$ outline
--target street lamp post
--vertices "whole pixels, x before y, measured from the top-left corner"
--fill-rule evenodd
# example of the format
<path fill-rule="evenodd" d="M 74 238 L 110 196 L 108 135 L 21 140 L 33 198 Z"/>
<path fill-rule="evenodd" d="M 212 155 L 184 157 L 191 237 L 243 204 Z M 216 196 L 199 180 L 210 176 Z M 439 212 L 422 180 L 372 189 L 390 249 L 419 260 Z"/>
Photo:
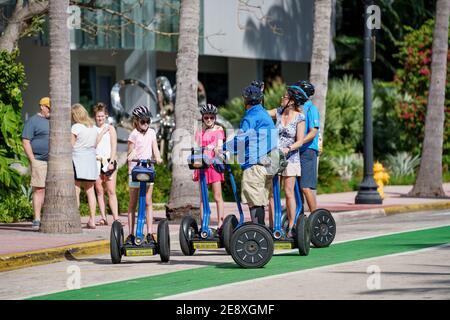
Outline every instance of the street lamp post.
<path fill-rule="evenodd" d="M 372 63 L 371 59 L 372 31 L 368 24 L 369 15 L 367 9 L 372 3 L 372 1 L 364 1 L 365 4 L 364 9 L 365 10 L 364 17 L 364 177 L 362 182 L 359 186 L 359 189 L 355 199 L 355 204 L 381 204 L 382 200 L 377 190 L 377 186 L 373 177 L 373 135 L 372 112 Z"/>

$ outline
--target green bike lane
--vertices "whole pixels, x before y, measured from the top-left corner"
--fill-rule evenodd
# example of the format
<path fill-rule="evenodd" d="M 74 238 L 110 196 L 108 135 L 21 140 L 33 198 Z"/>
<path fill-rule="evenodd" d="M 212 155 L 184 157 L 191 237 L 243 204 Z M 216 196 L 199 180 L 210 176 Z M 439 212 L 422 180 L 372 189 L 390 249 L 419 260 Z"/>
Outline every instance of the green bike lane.
<path fill-rule="evenodd" d="M 233 263 L 226 263 L 210 266 L 167 273 L 88 287 L 77 290 L 66 291 L 32 298 L 38 300 L 88 300 L 121 299 L 141 300 L 161 298 L 197 290 L 277 275 L 344 263 L 406 252 L 414 251 L 450 243 L 450 226 L 406 232 L 335 244 L 328 248 L 320 249 L 312 248 L 309 257 L 300 257 L 297 251 L 274 255 L 272 259 L 263 269 L 242 269 Z"/>

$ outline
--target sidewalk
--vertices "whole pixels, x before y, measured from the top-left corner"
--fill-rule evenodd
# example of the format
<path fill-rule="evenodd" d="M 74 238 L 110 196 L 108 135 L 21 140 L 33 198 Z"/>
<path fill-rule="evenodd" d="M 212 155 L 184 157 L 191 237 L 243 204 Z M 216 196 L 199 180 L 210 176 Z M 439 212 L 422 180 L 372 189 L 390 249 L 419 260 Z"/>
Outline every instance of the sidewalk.
<path fill-rule="evenodd" d="M 31 222 L 7 224 L 0 224 L 0 272 L 21 267 L 52 262 L 66 259 L 71 255 L 87 255 L 109 253 L 109 240 L 112 217 L 108 216 L 110 226 L 98 226 L 95 230 L 85 229 L 85 223 L 89 217 L 82 217 L 83 233 L 72 235 L 52 235 L 31 231 Z M 318 195 L 317 200 L 319 208 L 325 208 L 331 211 L 337 223 L 343 223 L 356 220 L 367 219 L 403 212 L 446 209 L 450 208 L 450 199 L 439 199 L 409 198 L 405 196 L 413 186 L 386 186 L 385 191 L 385 198 L 382 205 L 355 205 L 354 200 L 357 192 L 352 192 Z M 225 207 L 225 216 L 229 214 L 239 214 L 234 202 L 226 202 Z M 178 238 L 179 223 L 170 222 L 170 230 L 172 241 Z M 215 204 L 211 204 L 212 213 L 211 218 L 211 225 L 216 226 L 217 218 Z M 156 221 L 165 217 L 165 210 L 154 211 L 154 217 Z M 450 183 L 445 183 L 443 189 L 450 198 Z M 127 224 L 127 215 L 121 215 L 120 219 L 123 223 Z M 243 206 L 247 221 L 249 216 L 247 207 Z M 125 236 L 128 234 L 128 226 L 124 225 Z M 158 230 L 155 222 L 153 231 Z"/>

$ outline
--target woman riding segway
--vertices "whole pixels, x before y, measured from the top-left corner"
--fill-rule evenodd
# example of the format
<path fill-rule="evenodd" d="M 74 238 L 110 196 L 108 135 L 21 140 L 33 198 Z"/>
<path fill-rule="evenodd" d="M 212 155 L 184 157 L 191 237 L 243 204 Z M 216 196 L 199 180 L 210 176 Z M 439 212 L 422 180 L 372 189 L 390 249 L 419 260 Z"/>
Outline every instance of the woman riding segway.
<path fill-rule="evenodd" d="M 287 237 L 293 237 L 293 231 L 294 221 L 296 214 L 295 186 L 297 177 L 301 177 L 300 156 L 298 151 L 303 143 L 305 122 L 305 118 L 300 108 L 307 99 L 298 88 L 290 86 L 286 91 L 282 98 L 281 105 L 278 109 L 267 110 L 271 117 L 276 119 L 276 124 L 279 134 L 279 148 L 287 158 L 288 164 L 287 168 L 282 173 L 282 178 L 284 186 L 289 224 L 287 232 Z M 273 216 L 270 216 L 271 222 L 273 226 Z"/>

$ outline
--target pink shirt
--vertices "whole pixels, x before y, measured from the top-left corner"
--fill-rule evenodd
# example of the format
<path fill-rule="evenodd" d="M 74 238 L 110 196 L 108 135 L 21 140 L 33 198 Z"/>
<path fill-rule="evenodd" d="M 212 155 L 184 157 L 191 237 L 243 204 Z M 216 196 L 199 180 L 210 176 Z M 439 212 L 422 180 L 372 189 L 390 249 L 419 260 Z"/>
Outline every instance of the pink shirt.
<path fill-rule="evenodd" d="M 136 159 L 152 159 L 153 153 L 152 147 L 153 141 L 157 141 L 155 129 L 149 128 L 145 134 L 140 133 L 136 128 L 130 134 L 128 141 L 134 143 L 134 150 L 136 154 Z M 130 174 L 132 169 L 136 166 L 137 162 L 128 162 L 129 172 Z"/>
<path fill-rule="evenodd" d="M 214 153 L 213 149 L 218 146 L 218 142 L 225 139 L 225 134 L 222 128 L 215 130 L 211 130 L 196 132 L 195 137 L 196 143 L 200 146 L 209 148 L 204 151 L 210 158 L 214 157 Z M 224 173 L 218 173 L 212 166 L 204 171 L 207 183 L 208 184 L 219 182 L 224 182 Z M 199 171 L 198 169 L 194 171 L 194 181 L 199 181 Z"/>
<path fill-rule="evenodd" d="M 225 134 L 222 128 L 217 130 L 197 131 L 195 135 L 195 140 L 198 145 L 202 147 L 207 147 L 209 148 L 205 150 L 205 153 L 210 157 L 214 157 L 214 153 L 213 149 L 218 146 L 218 145 L 219 140 L 222 140 L 222 143 L 225 138 Z"/>

